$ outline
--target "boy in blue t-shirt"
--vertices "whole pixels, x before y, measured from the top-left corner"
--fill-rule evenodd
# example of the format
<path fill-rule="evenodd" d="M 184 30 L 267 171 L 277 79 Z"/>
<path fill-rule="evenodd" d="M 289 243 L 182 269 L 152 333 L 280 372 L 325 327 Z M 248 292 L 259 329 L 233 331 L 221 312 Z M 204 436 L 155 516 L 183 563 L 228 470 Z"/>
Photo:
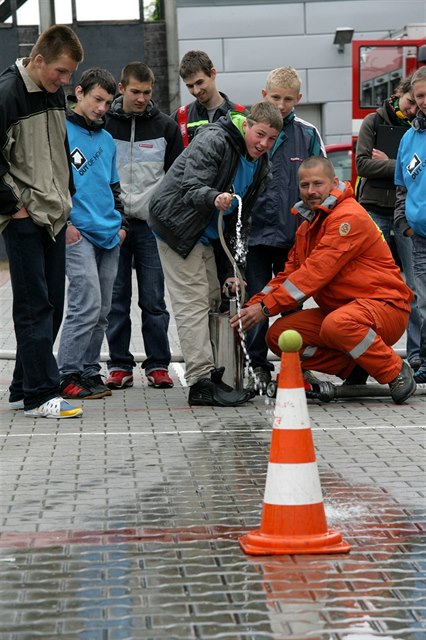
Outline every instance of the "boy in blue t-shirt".
<path fill-rule="evenodd" d="M 100 376 L 100 352 L 107 324 L 107 317 L 110 310 L 113 286 L 118 266 L 120 246 L 126 235 L 126 225 L 123 206 L 120 200 L 120 187 L 116 164 L 116 148 L 113 138 L 104 128 L 104 115 L 109 108 L 116 92 L 116 84 L 112 75 L 106 70 L 93 68 L 83 72 L 74 97 L 68 99 L 67 118 L 67 132 L 69 141 L 71 162 L 76 190 L 72 200 L 72 208 L 66 234 L 66 273 L 68 280 L 68 306 L 60 340 L 58 359 L 61 381 L 61 395 L 66 398 L 97 399 L 111 394 Z"/>
<path fill-rule="evenodd" d="M 417 306 L 421 319 L 420 344 L 420 352 L 421 366 L 413 377 L 417 383 L 426 383 L 426 67 L 421 67 L 412 74 L 411 83 L 413 96 L 419 110 L 412 123 L 412 128 L 402 137 L 398 150 L 395 171 L 395 183 L 397 187 L 395 210 L 395 224 L 405 236 L 411 237 L 413 244 L 413 260 L 414 284 L 417 301 Z"/>

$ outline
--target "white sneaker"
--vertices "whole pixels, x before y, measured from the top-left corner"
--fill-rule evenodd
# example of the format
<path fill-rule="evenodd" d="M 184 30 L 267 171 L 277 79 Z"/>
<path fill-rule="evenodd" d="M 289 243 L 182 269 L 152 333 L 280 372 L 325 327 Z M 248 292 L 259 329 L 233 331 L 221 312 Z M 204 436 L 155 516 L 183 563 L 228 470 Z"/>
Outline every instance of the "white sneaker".
<path fill-rule="evenodd" d="M 33 409 L 24 411 L 24 415 L 28 417 L 60 418 L 73 418 L 83 414 L 83 409 L 79 407 L 75 407 L 65 400 L 60 397 L 56 397 L 47 401 L 38 407 Z"/>
<path fill-rule="evenodd" d="M 23 410 L 24 408 L 24 400 L 22 399 L 14 401 L 9 401 L 9 408 L 15 410 Z"/>

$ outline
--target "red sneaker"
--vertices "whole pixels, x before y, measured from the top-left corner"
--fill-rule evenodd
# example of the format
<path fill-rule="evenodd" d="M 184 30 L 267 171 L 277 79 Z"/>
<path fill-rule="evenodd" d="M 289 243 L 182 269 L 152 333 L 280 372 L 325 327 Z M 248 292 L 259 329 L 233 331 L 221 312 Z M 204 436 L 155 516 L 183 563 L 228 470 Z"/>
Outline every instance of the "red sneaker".
<path fill-rule="evenodd" d="M 133 376 L 131 372 L 123 370 L 112 370 L 109 374 L 105 381 L 105 385 L 110 389 L 122 389 L 133 386 Z"/>
<path fill-rule="evenodd" d="M 147 376 L 148 384 L 156 388 L 173 388 L 174 384 L 171 378 L 166 370 L 159 369 L 151 371 Z"/>

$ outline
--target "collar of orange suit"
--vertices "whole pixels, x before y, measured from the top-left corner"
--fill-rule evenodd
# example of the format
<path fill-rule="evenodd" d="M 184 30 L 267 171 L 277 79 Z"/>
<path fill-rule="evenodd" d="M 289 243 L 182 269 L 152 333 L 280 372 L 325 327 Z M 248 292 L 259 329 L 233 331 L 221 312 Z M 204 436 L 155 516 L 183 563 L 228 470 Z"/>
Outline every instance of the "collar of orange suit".
<path fill-rule="evenodd" d="M 354 191 L 349 181 L 339 181 L 338 187 L 334 188 L 326 199 L 312 211 L 301 201 L 297 202 L 291 210 L 294 215 L 300 215 L 305 219 L 311 222 L 314 218 L 317 212 L 322 211 L 328 213 L 334 209 L 337 204 L 346 198 L 354 196 Z"/>

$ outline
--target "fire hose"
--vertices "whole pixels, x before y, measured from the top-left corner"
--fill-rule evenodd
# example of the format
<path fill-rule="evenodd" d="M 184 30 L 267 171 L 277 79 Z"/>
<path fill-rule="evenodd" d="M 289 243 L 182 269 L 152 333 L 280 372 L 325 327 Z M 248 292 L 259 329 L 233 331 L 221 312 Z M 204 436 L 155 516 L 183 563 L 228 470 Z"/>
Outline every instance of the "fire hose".
<path fill-rule="evenodd" d="M 305 390 L 307 399 L 323 402 L 329 402 L 334 400 L 354 398 L 379 397 L 391 397 L 389 386 L 376 383 L 357 385 L 347 385 L 345 384 L 337 385 L 329 381 L 319 381 L 314 383 L 305 383 Z M 271 381 L 268 385 L 266 393 L 269 398 L 276 398 L 277 390 L 278 385 L 276 381 Z M 426 384 L 418 384 L 414 395 L 426 395 Z"/>

